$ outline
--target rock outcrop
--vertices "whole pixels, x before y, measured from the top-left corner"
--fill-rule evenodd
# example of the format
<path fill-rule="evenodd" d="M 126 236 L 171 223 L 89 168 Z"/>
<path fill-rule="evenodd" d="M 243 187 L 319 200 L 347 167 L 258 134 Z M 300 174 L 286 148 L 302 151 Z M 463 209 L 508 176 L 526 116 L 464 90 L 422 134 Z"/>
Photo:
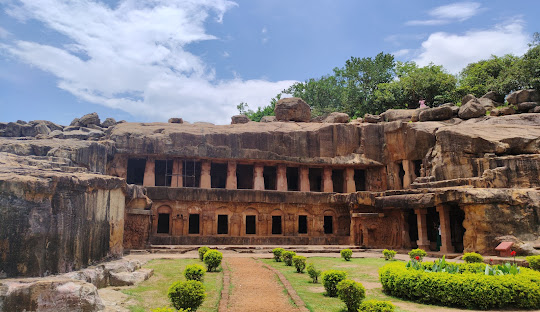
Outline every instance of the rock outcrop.
<path fill-rule="evenodd" d="M 311 110 L 309 106 L 305 101 L 300 98 L 287 98 L 281 99 L 276 103 L 275 110 L 275 116 L 278 121 L 288 121 L 305 122 L 309 122 L 311 118 Z"/>

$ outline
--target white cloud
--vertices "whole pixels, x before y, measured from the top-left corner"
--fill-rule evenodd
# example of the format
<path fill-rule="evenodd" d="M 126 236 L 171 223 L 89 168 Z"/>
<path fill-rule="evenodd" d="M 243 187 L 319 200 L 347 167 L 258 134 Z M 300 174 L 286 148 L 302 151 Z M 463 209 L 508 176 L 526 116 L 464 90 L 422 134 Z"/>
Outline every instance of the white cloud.
<path fill-rule="evenodd" d="M 0 38 L 7 38 L 10 34 L 10 32 L 5 29 L 1 27 L 0 28 Z"/>
<path fill-rule="evenodd" d="M 488 58 L 492 55 L 501 56 L 507 54 L 522 55 L 528 48 L 529 37 L 524 31 L 522 21 L 516 21 L 502 25 L 498 25 L 491 29 L 481 30 L 469 31 L 461 35 L 442 32 L 433 33 L 423 42 L 417 58 L 413 60 L 420 66 L 424 66 L 432 62 L 438 65 L 442 65 L 450 72 L 456 74 L 468 64 L 477 61 Z"/>
<path fill-rule="evenodd" d="M 267 28 L 265 27 L 263 27 L 261 31 L 262 35 L 263 34 L 267 33 Z"/>
<path fill-rule="evenodd" d="M 49 28 L 62 34 L 71 40 L 69 44 L 57 46 L 19 40 L 0 47 L 25 62 L 53 74 L 59 79 L 58 87 L 70 92 L 81 99 L 125 111 L 148 120 L 164 120 L 175 115 L 191 121 L 202 120 L 220 123 L 230 123 L 230 117 L 236 113 L 236 105 L 243 101 L 254 107 L 268 104 L 271 98 L 295 81 L 285 81 L 243 80 L 238 78 L 225 81 L 215 79 L 214 69 L 207 66 L 201 58 L 187 51 L 186 46 L 191 43 L 216 39 L 205 31 L 204 24 L 209 17 L 214 16 L 217 22 L 221 22 L 225 12 L 236 4 L 226 0 L 157 0 L 145 2 L 125 0 L 113 8 L 91 0 L 72 1 L 50 0 L 22 0 L 16 5 L 12 5 L 6 12 L 22 20 L 31 18 L 41 21 Z"/>
<path fill-rule="evenodd" d="M 432 19 L 420 20 L 416 20 L 408 21 L 405 25 L 413 25 L 426 26 L 441 25 L 450 23 L 456 21 L 464 21 L 474 16 L 479 12 L 481 8 L 481 4 L 477 2 L 459 2 L 451 4 L 437 7 L 429 11 L 428 15 L 432 17 Z"/>
<path fill-rule="evenodd" d="M 410 54 L 411 50 L 409 49 L 400 49 L 400 50 L 390 53 L 396 57 L 406 56 L 406 55 Z"/>

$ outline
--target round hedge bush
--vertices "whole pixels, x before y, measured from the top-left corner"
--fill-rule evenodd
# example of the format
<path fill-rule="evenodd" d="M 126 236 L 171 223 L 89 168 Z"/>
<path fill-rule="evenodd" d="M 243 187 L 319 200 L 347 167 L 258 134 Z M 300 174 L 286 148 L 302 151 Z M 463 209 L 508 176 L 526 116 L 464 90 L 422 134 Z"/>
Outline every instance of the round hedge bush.
<path fill-rule="evenodd" d="M 308 274 L 312 280 L 313 283 L 318 283 L 318 278 L 321 274 L 321 270 L 319 270 L 315 267 L 313 263 L 309 263 L 307 267 L 307 270 Z"/>
<path fill-rule="evenodd" d="M 304 270 L 306 266 L 306 262 L 307 258 L 303 256 L 293 256 L 292 260 L 296 268 L 298 273 L 303 273 Z"/>
<path fill-rule="evenodd" d="M 297 254 L 295 252 L 291 251 L 284 250 L 282 254 L 282 259 L 284 263 L 288 266 L 292 266 L 293 262 L 292 261 L 293 257 Z"/>
<path fill-rule="evenodd" d="M 348 274 L 344 271 L 334 270 L 330 270 L 322 272 L 322 277 L 323 285 L 326 291 L 326 294 L 330 297 L 336 297 L 337 295 L 337 284 L 342 281 L 346 279 L 347 275 Z"/>
<path fill-rule="evenodd" d="M 421 270 L 407 269 L 404 263 L 393 263 L 383 266 L 379 271 L 380 281 L 386 294 L 418 302 L 432 304 L 473 309 L 499 309 L 503 308 L 540 309 L 540 273 L 526 268 L 521 268 L 521 273 L 514 275 L 499 275 L 495 276 L 485 275 L 480 269 L 485 264 L 459 264 L 461 274 L 438 273 L 428 272 Z"/>
<path fill-rule="evenodd" d="M 392 312 L 395 310 L 395 306 L 390 302 L 388 301 L 370 300 L 366 300 L 360 304 L 358 311 L 365 312 Z"/>
<path fill-rule="evenodd" d="M 173 306 L 177 309 L 190 309 L 190 311 L 196 311 L 202 303 L 206 297 L 205 288 L 201 281 L 197 281 L 191 280 L 189 281 L 182 281 L 173 283 L 170 287 L 168 291 L 168 296 L 170 299 Z"/>
<path fill-rule="evenodd" d="M 409 252 L 408 255 L 409 255 L 411 260 L 414 259 L 416 260 L 416 257 L 420 258 L 417 260 L 422 261 L 423 259 L 427 254 L 425 250 L 418 248 L 419 249 L 414 249 Z"/>
<path fill-rule="evenodd" d="M 274 256 L 274 260 L 277 262 L 281 262 L 282 253 L 285 251 L 283 248 L 276 248 L 272 250 L 272 252 Z"/>
<path fill-rule="evenodd" d="M 537 271 L 540 271 L 540 255 L 535 255 L 537 256 L 530 256 L 526 257 L 526 259 L 531 269 L 533 269 Z"/>
<path fill-rule="evenodd" d="M 467 263 L 481 263 L 483 262 L 483 258 L 480 254 L 472 252 L 470 253 L 465 253 L 462 258 Z"/>
<path fill-rule="evenodd" d="M 184 271 L 184 275 L 187 281 L 188 280 L 192 280 L 203 281 L 204 275 L 206 272 L 205 268 L 202 266 L 197 264 L 193 264 L 191 265 L 187 265 Z"/>
<path fill-rule="evenodd" d="M 220 265 L 223 257 L 222 253 L 216 250 L 208 250 L 204 255 L 203 260 L 207 267 L 207 270 L 210 272 L 217 269 Z"/>
<path fill-rule="evenodd" d="M 385 258 L 385 260 L 393 260 L 397 252 L 393 250 L 384 249 L 383 252 L 382 252 Z"/>
<path fill-rule="evenodd" d="M 353 253 L 354 252 L 350 249 L 344 249 L 340 251 L 341 256 L 344 260 L 349 261 L 350 261 Z"/>
<path fill-rule="evenodd" d="M 354 312 L 358 311 L 358 309 L 362 301 L 365 297 L 365 289 L 361 283 L 351 280 L 345 279 L 337 284 L 337 291 L 338 297 L 345 303 L 348 312 Z"/>
<path fill-rule="evenodd" d="M 207 251 L 211 249 L 210 248 L 205 246 L 198 248 L 199 259 L 202 261 L 203 261 L 204 256 Z"/>
<path fill-rule="evenodd" d="M 174 308 L 168 307 L 162 307 L 160 308 L 152 309 L 151 312 L 190 312 L 190 310 L 186 309 L 180 309 L 178 310 Z"/>

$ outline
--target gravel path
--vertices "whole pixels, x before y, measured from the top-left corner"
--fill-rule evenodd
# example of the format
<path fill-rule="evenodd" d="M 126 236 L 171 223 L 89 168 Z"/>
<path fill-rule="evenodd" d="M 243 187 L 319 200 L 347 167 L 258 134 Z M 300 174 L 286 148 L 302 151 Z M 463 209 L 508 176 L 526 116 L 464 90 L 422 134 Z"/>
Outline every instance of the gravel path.
<path fill-rule="evenodd" d="M 277 277 L 274 273 L 252 258 L 226 258 L 227 264 L 230 271 L 231 285 L 233 285 L 229 299 L 227 311 L 231 312 L 242 311 L 278 312 L 287 311 L 298 311 L 298 309 L 291 304 L 288 297 L 285 293 L 284 288 L 278 281 Z"/>

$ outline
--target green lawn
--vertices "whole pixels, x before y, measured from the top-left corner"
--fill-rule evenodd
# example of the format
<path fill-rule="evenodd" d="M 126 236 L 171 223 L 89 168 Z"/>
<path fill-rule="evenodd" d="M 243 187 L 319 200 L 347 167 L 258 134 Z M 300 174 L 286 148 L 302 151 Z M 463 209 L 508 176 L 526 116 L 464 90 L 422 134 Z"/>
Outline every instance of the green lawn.
<path fill-rule="evenodd" d="M 366 299 L 373 299 L 390 301 L 396 305 L 396 311 L 433 311 L 434 309 L 447 310 L 446 308 L 425 305 L 404 301 L 384 294 L 378 278 L 378 269 L 387 263 L 384 259 L 370 258 L 360 259 L 355 257 L 350 261 L 346 261 L 340 258 L 314 257 L 308 258 L 307 263 L 314 263 L 317 269 L 324 271 L 331 269 L 342 270 L 347 272 L 347 278 L 357 281 L 363 284 L 366 289 Z M 331 298 L 324 295 L 325 291 L 320 277 L 318 284 L 311 283 L 311 279 L 307 273 L 297 273 L 294 267 L 287 266 L 282 262 L 276 262 L 272 259 L 263 259 L 262 261 L 276 268 L 282 272 L 290 282 L 297 293 L 303 300 L 310 311 L 317 312 L 337 312 L 346 311 L 345 306 L 341 300 L 337 298 Z"/>
<path fill-rule="evenodd" d="M 202 262 L 197 259 L 161 259 L 149 261 L 144 267 L 154 269 L 154 275 L 148 280 L 141 283 L 134 287 L 122 290 L 126 294 L 139 303 L 129 307 L 130 311 L 135 312 L 142 312 L 149 311 L 154 308 L 170 306 L 170 302 L 167 296 L 167 292 L 170 285 L 174 282 L 180 280 L 185 280 L 183 273 L 185 266 L 191 264 L 200 264 L 204 266 Z M 202 312 L 217 311 L 218 306 L 221 295 L 222 285 L 222 272 L 206 272 L 204 280 L 204 284 L 206 288 L 207 296 L 202 306 L 197 310 Z"/>

